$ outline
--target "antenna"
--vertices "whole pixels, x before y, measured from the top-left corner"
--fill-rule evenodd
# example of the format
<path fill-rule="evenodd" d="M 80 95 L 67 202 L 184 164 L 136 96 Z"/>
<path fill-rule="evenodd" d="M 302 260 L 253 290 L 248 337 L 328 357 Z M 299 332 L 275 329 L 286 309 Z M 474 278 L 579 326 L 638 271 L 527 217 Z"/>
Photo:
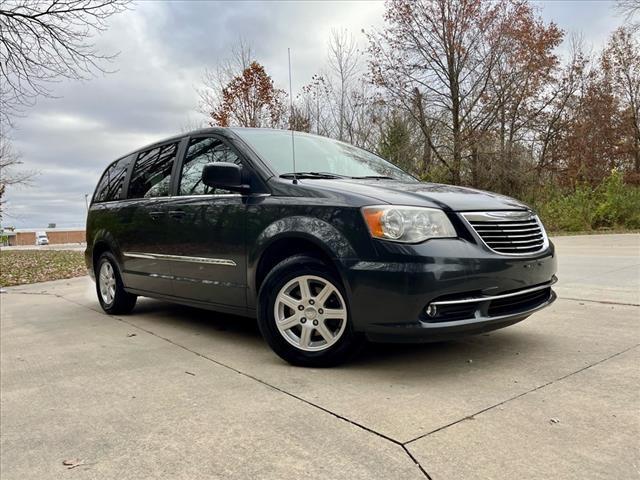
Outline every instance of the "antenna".
<path fill-rule="evenodd" d="M 289 125 L 291 132 L 292 157 L 293 161 L 293 183 L 296 184 L 298 183 L 296 173 L 295 147 L 293 126 L 292 124 L 294 111 L 293 108 L 292 85 L 291 65 L 291 61 L 290 48 L 288 48 L 288 61 L 289 83 L 290 105 L 290 116 Z"/>

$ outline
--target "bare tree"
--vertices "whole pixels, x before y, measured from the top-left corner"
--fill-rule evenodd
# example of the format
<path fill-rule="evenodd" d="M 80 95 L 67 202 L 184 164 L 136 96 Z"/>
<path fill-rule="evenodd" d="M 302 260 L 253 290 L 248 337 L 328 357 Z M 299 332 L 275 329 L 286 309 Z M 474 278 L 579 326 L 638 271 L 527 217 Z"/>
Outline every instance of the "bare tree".
<path fill-rule="evenodd" d="M 616 8 L 623 17 L 628 25 L 628 27 L 632 33 L 638 33 L 640 30 L 640 0 L 617 0 Z"/>
<path fill-rule="evenodd" d="M 5 122 L 9 122 L 13 116 L 22 112 L 24 108 L 33 105 L 39 96 L 51 96 L 50 84 L 62 78 L 81 79 L 90 77 L 96 71 L 104 72 L 104 64 L 112 59 L 115 55 L 100 53 L 92 41 L 95 32 L 106 30 L 107 18 L 127 8 L 130 0 L 3 0 L 0 4 L 0 115 Z"/>
<path fill-rule="evenodd" d="M 333 122 L 337 129 L 335 136 L 340 140 L 347 140 L 345 133 L 347 128 L 348 106 L 353 85 L 359 73 L 359 54 L 354 37 L 346 30 L 332 30 L 328 46 L 328 72 L 326 76 L 328 80 L 332 99 L 331 113 L 333 117 Z"/>
<path fill-rule="evenodd" d="M 20 156 L 14 149 L 11 140 L 8 135 L 5 128 L 0 127 L 0 219 L 2 218 L 3 208 L 2 209 L 4 195 L 8 186 L 27 185 L 34 176 L 36 172 L 25 171 L 18 168 L 22 163 Z"/>
<path fill-rule="evenodd" d="M 21 163 L 20 156 L 13 148 L 8 130 L 12 125 L 13 118 L 35 103 L 38 97 L 52 97 L 51 84 L 62 78 L 75 79 L 85 79 L 97 72 L 106 72 L 104 65 L 114 58 L 115 54 L 102 54 L 92 42 L 94 34 L 107 28 L 107 21 L 111 16 L 128 8 L 130 0 L 0 0 L 0 208 L 8 186 L 27 185 L 35 173 L 17 169 Z"/>
<path fill-rule="evenodd" d="M 328 51 L 326 65 L 320 69 L 320 73 L 313 76 L 310 83 L 304 86 L 301 93 L 297 98 L 298 109 L 304 112 L 309 122 L 309 130 L 360 146 L 373 149 L 377 146 L 379 129 L 372 128 L 372 124 L 382 117 L 377 113 L 380 107 L 375 90 L 364 73 L 362 53 L 359 49 L 355 38 L 348 30 L 332 30 L 327 46 Z"/>
<path fill-rule="evenodd" d="M 310 83 L 302 87 L 301 93 L 297 96 L 296 100 L 299 105 L 297 108 L 300 112 L 304 112 L 304 116 L 309 120 L 309 131 L 321 135 L 328 135 L 329 130 L 327 116 L 327 106 L 329 102 L 329 87 L 325 79 L 322 75 L 316 74 L 312 76 Z"/>
<path fill-rule="evenodd" d="M 505 193 L 513 194 L 522 190 L 522 182 L 527 180 L 526 172 L 531 166 L 531 156 L 524 152 L 524 145 L 533 141 L 532 127 L 562 92 L 557 82 L 559 63 L 555 50 L 563 38 L 563 32 L 553 23 L 548 24 L 535 14 L 534 8 L 525 2 L 512 5 L 504 4 L 511 11 L 505 16 L 509 21 L 499 23 L 496 30 L 489 33 L 499 45 L 496 62 L 490 74 L 490 81 L 482 104 L 489 115 L 486 127 L 471 149 L 470 168 L 472 184 L 484 188 L 493 188 Z M 485 149 L 482 159 L 479 154 L 479 149 Z"/>
<path fill-rule="evenodd" d="M 634 170 L 636 175 L 640 175 L 640 44 L 630 30 L 624 27 L 620 27 L 612 34 L 608 44 L 603 52 L 601 62 L 604 71 L 611 74 L 615 93 L 620 99 L 627 113 L 632 134 L 632 153 L 634 160 Z"/>
<path fill-rule="evenodd" d="M 423 120 L 422 130 L 436 157 L 449 170 L 453 183 L 461 182 L 462 162 L 469 140 L 473 141 L 477 130 L 483 128 L 488 116 L 481 102 L 485 95 L 492 71 L 498 58 L 497 43 L 488 33 L 499 29 L 499 24 L 505 21 L 505 0 L 492 3 L 475 0 L 439 0 L 420 2 L 405 0 L 389 0 L 385 14 L 386 27 L 369 36 L 370 67 L 374 82 L 382 87 L 419 120 Z M 447 137 L 439 145 L 428 126 L 441 117 L 442 110 L 448 112 L 446 121 L 438 125 L 438 130 L 448 131 Z"/>
<path fill-rule="evenodd" d="M 200 129 L 207 128 L 208 124 L 201 118 L 192 118 L 189 114 L 186 119 L 181 123 L 179 128 L 181 133 L 188 133 Z"/>
<path fill-rule="evenodd" d="M 207 117 L 211 117 L 212 113 L 223 101 L 223 90 L 232 82 L 234 78 L 239 77 L 250 65 L 255 59 L 255 53 L 250 43 L 241 38 L 235 43 L 231 50 L 231 55 L 227 58 L 220 61 L 215 69 L 205 69 L 202 79 L 202 86 L 196 89 L 200 99 L 198 111 Z"/>

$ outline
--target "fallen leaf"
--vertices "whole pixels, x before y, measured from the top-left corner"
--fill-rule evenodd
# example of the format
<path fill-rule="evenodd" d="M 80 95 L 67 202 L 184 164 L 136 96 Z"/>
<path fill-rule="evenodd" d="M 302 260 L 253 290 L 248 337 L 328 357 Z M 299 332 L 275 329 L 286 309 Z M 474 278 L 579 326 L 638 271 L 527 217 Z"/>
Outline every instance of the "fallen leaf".
<path fill-rule="evenodd" d="M 560 420 L 558 418 L 554 417 L 553 417 L 550 419 L 550 423 L 555 424 L 560 423 Z"/>
<path fill-rule="evenodd" d="M 77 459 L 66 459 L 68 460 L 63 460 L 62 464 L 68 468 L 68 469 L 72 469 L 79 466 L 84 464 L 83 460 Z"/>
<path fill-rule="evenodd" d="M 86 275 L 86 269 L 83 252 L 75 251 L 57 251 L 51 250 L 37 251 L 31 250 L 29 251 L 13 251 L 3 252 L 0 256 L 0 283 L 3 287 L 59 279 L 75 277 Z"/>

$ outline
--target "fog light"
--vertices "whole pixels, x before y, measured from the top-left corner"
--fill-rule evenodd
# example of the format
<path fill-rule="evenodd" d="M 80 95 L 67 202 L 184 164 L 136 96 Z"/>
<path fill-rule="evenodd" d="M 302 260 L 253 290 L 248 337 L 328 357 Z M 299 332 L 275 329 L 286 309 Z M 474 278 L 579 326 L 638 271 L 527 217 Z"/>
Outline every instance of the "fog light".
<path fill-rule="evenodd" d="M 430 304 L 425 309 L 426 314 L 430 317 L 434 317 L 436 315 L 437 311 L 437 306 Z"/>

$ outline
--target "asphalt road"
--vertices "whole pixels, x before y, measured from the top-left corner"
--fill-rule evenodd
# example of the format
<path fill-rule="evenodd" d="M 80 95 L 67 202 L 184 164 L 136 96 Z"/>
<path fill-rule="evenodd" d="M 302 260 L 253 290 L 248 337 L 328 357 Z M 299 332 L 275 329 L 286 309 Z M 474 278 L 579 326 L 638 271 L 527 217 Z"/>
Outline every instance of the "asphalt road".
<path fill-rule="evenodd" d="M 550 308 L 504 330 L 454 342 L 417 346 L 370 346 L 354 363 L 330 370 L 291 368 L 272 353 L 260 337 L 255 322 L 150 300 L 141 301 L 132 316 L 110 317 L 100 312 L 90 279 L 82 278 L 11 288 L 1 296 L 1 439 L 0 475 L 2 479 L 276 479 L 316 478 L 321 479 L 635 479 L 640 475 L 640 234 L 556 238 L 560 261 L 559 300 Z"/>

